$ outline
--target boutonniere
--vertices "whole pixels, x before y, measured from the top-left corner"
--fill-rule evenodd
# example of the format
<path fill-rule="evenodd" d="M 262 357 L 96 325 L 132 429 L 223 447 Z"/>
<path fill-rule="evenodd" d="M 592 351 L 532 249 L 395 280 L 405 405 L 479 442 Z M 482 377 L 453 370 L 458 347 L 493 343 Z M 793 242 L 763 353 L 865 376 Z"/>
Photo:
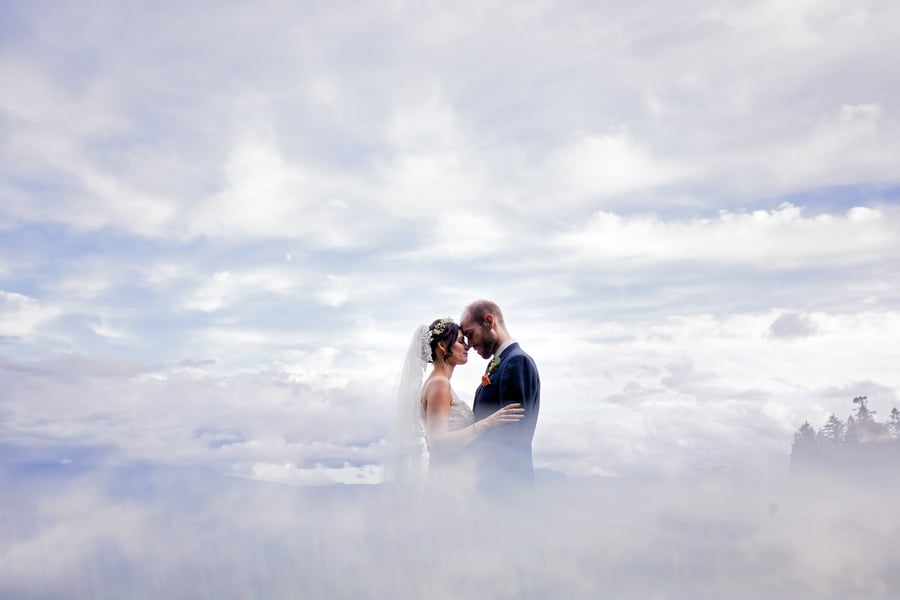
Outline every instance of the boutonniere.
<path fill-rule="evenodd" d="M 500 356 L 495 356 L 488 366 L 486 373 L 482 375 L 481 380 L 482 386 L 487 386 L 491 384 L 490 375 L 496 371 L 500 364 L 501 360 Z"/>

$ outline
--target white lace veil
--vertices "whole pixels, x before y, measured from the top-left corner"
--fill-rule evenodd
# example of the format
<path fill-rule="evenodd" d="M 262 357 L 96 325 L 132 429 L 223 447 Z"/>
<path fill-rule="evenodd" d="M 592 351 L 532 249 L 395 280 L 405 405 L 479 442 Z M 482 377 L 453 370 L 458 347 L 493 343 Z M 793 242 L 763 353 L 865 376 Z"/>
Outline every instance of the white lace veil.
<path fill-rule="evenodd" d="M 430 347 L 426 355 L 425 339 L 426 341 L 429 327 L 422 325 L 416 329 L 407 351 L 397 387 L 397 409 L 394 423 L 388 440 L 384 476 L 385 482 L 415 483 L 423 479 L 427 470 L 428 456 L 422 412 L 421 391 L 426 364 L 430 361 Z"/>

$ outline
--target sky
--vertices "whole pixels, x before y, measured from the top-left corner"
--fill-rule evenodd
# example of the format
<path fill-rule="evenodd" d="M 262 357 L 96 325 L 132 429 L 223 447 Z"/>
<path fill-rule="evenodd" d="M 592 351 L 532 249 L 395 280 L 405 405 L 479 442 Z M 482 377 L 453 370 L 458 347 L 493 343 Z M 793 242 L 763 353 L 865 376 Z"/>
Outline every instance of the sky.
<path fill-rule="evenodd" d="M 393 390 L 412 331 L 438 317 L 459 317 L 468 301 L 489 297 L 502 307 L 511 333 L 536 360 L 542 380 L 541 414 L 534 440 L 535 466 L 549 478 L 688 481 L 716 474 L 786 473 L 793 434 L 806 419 L 818 429 L 832 412 L 845 419 L 860 394 L 882 418 L 900 401 L 900 78 L 893 60 L 900 5 L 877 0 L 555 2 L 549 1 L 373 2 L 14 2 L 0 0 L 0 428 L 5 481 L 20 484 L 9 520 L 56 481 L 87 506 L 124 508 L 109 490 L 140 473 L 195 473 L 286 488 L 275 496 L 336 484 L 378 484 L 394 403 Z M 471 399 L 484 365 L 474 352 L 452 381 L 462 399 Z M 156 493 L 144 495 L 144 509 L 167 514 Z M 52 535 L 36 523 L 28 535 Z"/>

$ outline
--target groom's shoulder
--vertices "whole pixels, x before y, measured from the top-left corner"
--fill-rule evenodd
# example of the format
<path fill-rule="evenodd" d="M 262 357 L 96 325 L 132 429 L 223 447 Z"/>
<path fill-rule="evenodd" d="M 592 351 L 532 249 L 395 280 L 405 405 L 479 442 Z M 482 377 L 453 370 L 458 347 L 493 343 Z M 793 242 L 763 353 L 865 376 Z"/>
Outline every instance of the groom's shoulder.
<path fill-rule="evenodd" d="M 508 354 L 504 357 L 504 361 L 508 359 L 510 366 L 517 365 L 527 365 L 534 368 L 535 364 L 533 358 L 526 352 L 525 352 L 517 342 L 510 346 Z"/>

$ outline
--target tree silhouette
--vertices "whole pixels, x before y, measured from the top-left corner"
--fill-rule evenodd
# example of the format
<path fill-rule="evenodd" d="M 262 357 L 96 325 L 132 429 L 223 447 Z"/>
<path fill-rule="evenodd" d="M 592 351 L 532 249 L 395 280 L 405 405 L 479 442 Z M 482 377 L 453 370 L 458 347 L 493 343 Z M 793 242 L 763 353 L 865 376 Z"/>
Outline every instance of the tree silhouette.
<path fill-rule="evenodd" d="M 894 406 L 890 414 L 890 419 L 887 425 L 888 430 L 894 439 L 900 439 L 900 411 Z"/>
<path fill-rule="evenodd" d="M 844 423 L 832 412 L 818 434 L 807 420 L 803 423 L 794 436 L 791 455 L 791 468 L 794 473 L 807 471 L 814 467 L 823 472 L 845 476 L 861 483 L 875 474 L 893 470 L 900 466 L 900 410 L 893 408 L 887 423 L 878 422 L 875 417 L 876 411 L 869 409 L 867 396 L 855 396 L 852 401 L 856 408 Z"/>
<path fill-rule="evenodd" d="M 844 442 L 844 436 L 846 431 L 846 427 L 844 423 L 836 417 L 835 413 L 831 413 L 826 423 L 819 432 L 819 438 L 825 447 L 836 448 Z"/>
<path fill-rule="evenodd" d="M 794 435 L 794 441 L 792 446 L 791 461 L 791 467 L 794 472 L 798 472 L 804 470 L 815 462 L 818 456 L 818 449 L 816 433 L 808 421 L 805 421 Z"/>
<path fill-rule="evenodd" d="M 856 419 L 857 423 L 862 423 L 872 421 L 874 417 L 875 411 L 870 411 L 867 406 L 867 396 L 858 396 L 853 399 L 853 403 L 859 405 L 857 410 Z"/>
<path fill-rule="evenodd" d="M 867 408 L 867 396 L 858 396 L 853 399 L 853 403 L 858 405 L 855 422 L 855 432 L 856 441 L 864 443 L 887 440 L 890 436 L 887 427 L 883 424 L 876 421 L 874 417 L 876 412 Z"/>

